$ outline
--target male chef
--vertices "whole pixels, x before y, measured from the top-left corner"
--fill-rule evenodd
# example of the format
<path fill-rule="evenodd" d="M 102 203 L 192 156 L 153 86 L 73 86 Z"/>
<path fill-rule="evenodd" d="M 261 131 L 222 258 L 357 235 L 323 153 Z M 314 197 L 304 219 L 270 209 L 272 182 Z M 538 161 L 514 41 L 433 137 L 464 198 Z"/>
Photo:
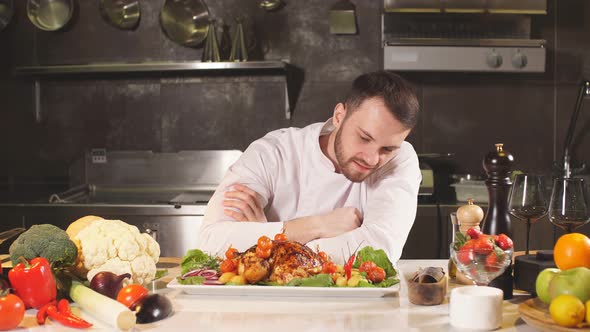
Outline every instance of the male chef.
<path fill-rule="evenodd" d="M 212 254 L 222 254 L 230 245 L 242 252 L 255 244 L 262 234 L 273 238 L 275 234 L 284 232 L 288 239 L 306 244 L 312 249 L 324 251 L 336 262 L 341 262 L 355 247 L 368 245 L 385 251 L 393 262 L 399 259 L 416 214 L 418 189 L 421 179 L 417 155 L 411 144 L 404 141 L 417 122 L 419 103 L 411 86 L 401 77 L 390 71 L 378 71 L 362 75 L 355 79 L 345 101 L 337 104 L 330 119 L 323 123 L 315 123 L 302 128 L 288 128 L 272 131 L 251 144 L 236 163 L 232 165 L 209 202 L 199 234 L 199 248 Z"/>

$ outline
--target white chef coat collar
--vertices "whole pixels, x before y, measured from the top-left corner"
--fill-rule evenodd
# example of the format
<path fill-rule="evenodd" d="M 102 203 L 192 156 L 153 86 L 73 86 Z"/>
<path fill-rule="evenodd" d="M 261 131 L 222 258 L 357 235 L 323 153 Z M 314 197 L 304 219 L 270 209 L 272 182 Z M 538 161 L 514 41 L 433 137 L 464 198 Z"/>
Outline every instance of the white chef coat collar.
<path fill-rule="evenodd" d="M 335 168 L 332 162 L 323 152 L 320 146 L 319 141 L 320 136 L 331 134 L 330 133 L 335 130 L 335 126 L 333 124 L 332 118 L 330 118 L 321 126 L 317 135 L 312 135 L 315 139 L 315 145 L 314 143 L 315 150 L 314 154 L 318 156 L 318 162 L 323 166 L 327 167 L 331 171 L 335 172 Z"/>

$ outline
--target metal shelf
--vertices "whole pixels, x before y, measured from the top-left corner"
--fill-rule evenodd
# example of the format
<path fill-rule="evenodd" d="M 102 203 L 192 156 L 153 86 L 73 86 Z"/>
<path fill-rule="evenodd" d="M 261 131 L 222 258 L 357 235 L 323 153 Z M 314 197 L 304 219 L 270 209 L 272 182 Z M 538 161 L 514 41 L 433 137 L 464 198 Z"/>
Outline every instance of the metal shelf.
<path fill-rule="evenodd" d="M 34 89 L 35 95 L 35 116 L 37 121 L 41 121 L 40 88 L 40 77 L 46 77 L 81 75 L 143 73 L 200 73 L 205 76 L 207 73 L 224 71 L 233 72 L 279 72 L 286 76 L 285 83 L 285 93 L 286 99 L 285 118 L 290 119 L 298 95 L 299 89 L 293 86 L 298 86 L 299 82 L 293 82 L 295 68 L 284 61 L 275 61 L 220 62 L 202 62 L 198 61 L 188 62 L 154 62 L 132 63 L 100 63 L 33 66 L 16 66 L 13 71 L 14 76 L 33 77 L 35 81 Z"/>
<path fill-rule="evenodd" d="M 133 63 L 100 63 L 78 64 L 35 66 L 19 66 L 14 69 L 14 74 L 18 76 L 64 75 L 69 74 L 119 73 L 164 72 L 208 71 L 227 70 L 282 70 L 286 71 L 288 64 L 283 61 L 260 61 L 238 62 L 198 62 L 155 62 Z"/>

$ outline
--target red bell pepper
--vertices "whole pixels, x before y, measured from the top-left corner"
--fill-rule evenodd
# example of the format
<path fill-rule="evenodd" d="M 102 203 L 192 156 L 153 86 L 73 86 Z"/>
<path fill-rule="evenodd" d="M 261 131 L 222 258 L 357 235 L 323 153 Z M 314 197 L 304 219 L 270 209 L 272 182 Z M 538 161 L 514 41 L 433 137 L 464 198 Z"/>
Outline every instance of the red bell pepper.
<path fill-rule="evenodd" d="M 9 271 L 8 276 L 10 282 L 15 292 L 23 301 L 26 307 L 39 309 L 48 303 L 56 300 L 57 290 L 55 281 L 50 264 L 47 259 L 40 257 L 34 258 L 28 262 L 22 257 L 20 257 L 20 262 Z"/>

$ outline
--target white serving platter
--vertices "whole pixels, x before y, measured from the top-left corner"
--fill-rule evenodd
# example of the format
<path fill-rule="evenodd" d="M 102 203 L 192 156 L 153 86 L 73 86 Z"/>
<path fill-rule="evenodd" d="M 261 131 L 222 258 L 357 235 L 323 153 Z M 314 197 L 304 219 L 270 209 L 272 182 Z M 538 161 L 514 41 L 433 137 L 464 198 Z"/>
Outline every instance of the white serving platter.
<path fill-rule="evenodd" d="M 274 286 L 246 285 L 233 285 L 229 286 L 221 285 L 181 285 L 175 278 L 167 284 L 167 288 L 178 289 L 187 294 L 193 295 L 210 296 L 250 296 L 273 297 L 327 297 L 370 298 L 391 297 L 399 295 L 400 283 L 387 288 L 328 287 Z"/>

